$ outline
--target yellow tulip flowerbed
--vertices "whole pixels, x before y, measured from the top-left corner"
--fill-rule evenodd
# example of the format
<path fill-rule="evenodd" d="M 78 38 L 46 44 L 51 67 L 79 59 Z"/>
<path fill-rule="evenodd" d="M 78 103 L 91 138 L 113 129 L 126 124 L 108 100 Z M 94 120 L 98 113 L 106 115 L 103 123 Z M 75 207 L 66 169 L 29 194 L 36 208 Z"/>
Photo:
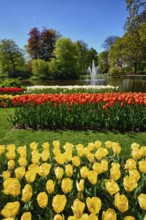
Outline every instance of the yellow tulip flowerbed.
<path fill-rule="evenodd" d="M 135 142 L 131 146 L 131 157 L 127 158 L 120 156 L 121 146 L 116 142 L 107 141 L 104 143 L 97 141 L 86 146 L 79 144 L 74 146 L 73 144 L 68 142 L 64 145 L 60 147 L 60 142 L 56 140 L 51 145 L 47 142 L 40 146 L 35 142 L 31 143 L 29 147 L 23 146 L 16 147 L 14 144 L 4 145 L 0 145 L 0 219 L 15 220 L 72 220 L 146 220 L 146 146 L 141 146 Z"/>

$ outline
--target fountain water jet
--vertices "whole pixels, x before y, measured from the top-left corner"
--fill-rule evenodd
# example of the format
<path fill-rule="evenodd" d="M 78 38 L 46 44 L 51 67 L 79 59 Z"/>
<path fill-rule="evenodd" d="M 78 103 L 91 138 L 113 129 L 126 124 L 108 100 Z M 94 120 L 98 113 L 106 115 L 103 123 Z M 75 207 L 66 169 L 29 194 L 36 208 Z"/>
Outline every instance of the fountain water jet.
<path fill-rule="evenodd" d="M 94 60 L 92 60 L 92 65 L 91 76 L 91 80 L 95 80 L 97 77 L 96 72 L 96 68 Z"/>

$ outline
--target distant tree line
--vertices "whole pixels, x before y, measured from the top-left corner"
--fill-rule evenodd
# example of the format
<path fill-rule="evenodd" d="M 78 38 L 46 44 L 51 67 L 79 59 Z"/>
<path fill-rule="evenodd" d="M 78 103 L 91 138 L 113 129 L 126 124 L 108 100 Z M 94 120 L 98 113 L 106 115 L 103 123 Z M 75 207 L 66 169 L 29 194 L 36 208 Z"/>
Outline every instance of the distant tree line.
<path fill-rule="evenodd" d="M 25 45 L 23 50 L 19 48 L 17 44 L 11 39 L 2 39 L 0 42 L 0 77 L 18 78 L 16 77 L 25 78 L 32 76 L 44 79 L 76 79 L 87 72 L 88 67 L 91 66 L 93 59 L 103 73 L 116 74 L 120 74 L 128 72 L 132 72 L 136 74 L 139 71 L 146 72 L 146 1 L 142 0 L 125 0 L 126 2 L 129 15 L 125 23 L 125 32 L 122 37 L 114 36 L 110 36 L 106 38 L 102 45 L 104 49 L 100 54 L 93 48 L 88 48 L 88 46 L 85 42 L 81 40 L 74 42 L 69 38 L 62 37 L 56 30 L 44 28 L 40 31 L 37 27 L 32 28 L 28 34 L 29 36 L 27 45 Z"/>

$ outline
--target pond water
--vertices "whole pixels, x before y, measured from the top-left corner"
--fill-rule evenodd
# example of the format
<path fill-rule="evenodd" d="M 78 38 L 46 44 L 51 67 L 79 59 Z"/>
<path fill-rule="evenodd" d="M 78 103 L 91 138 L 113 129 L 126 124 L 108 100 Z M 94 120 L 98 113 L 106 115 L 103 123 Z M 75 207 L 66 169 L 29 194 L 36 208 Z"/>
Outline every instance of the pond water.
<path fill-rule="evenodd" d="M 119 91 L 124 92 L 146 92 L 146 76 L 131 76 L 115 77 L 106 76 L 101 78 L 97 76 L 97 79 L 93 80 L 89 79 L 77 80 L 53 80 L 33 81 L 33 83 L 31 84 L 27 83 L 30 85 L 69 85 L 106 85 L 117 86 L 119 87 Z"/>

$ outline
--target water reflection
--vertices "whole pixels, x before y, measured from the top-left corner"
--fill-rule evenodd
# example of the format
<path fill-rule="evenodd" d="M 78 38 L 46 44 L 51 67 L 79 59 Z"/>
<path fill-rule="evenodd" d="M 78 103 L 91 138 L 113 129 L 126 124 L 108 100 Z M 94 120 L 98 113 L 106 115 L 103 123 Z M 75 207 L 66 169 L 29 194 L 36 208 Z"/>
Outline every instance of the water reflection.
<path fill-rule="evenodd" d="M 125 76 L 120 78 L 116 78 L 107 76 L 104 77 L 106 78 L 91 79 L 93 80 L 88 79 L 80 80 L 57 80 L 35 81 L 31 84 L 34 85 L 72 85 L 104 85 L 119 86 L 119 91 L 124 92 L 146 92 L 146 76 Z"/>

